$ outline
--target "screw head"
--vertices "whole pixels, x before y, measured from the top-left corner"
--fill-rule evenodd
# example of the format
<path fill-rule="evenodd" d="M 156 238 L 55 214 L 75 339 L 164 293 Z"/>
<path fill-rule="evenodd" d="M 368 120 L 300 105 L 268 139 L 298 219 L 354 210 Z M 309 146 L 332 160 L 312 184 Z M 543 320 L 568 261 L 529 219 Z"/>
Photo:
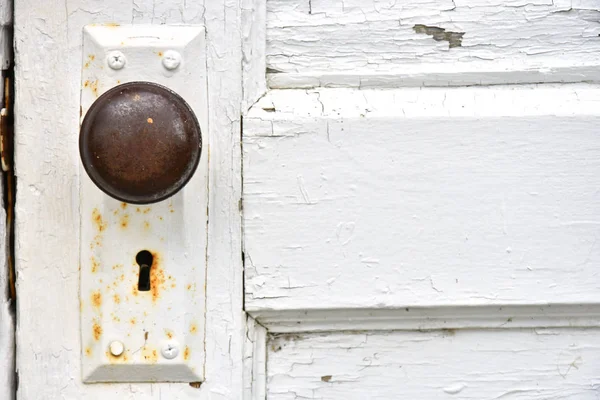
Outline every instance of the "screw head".
<path fill-rule="evenodd" d="M 180 65 L 181 59 L 181 55 L 177 51 L 171 50 L 169 50 L 164 53 L 162 60 L 162 63 L 164 67 L 168 70 L 172 70 L 176 69 Z"/>
<path fill-rule="evenodd" d="M 125 66 L 126 60 L 125 56 L 122 52 L 118 51 L 113 51 L 108 54 L 107 58 L 107 62 L 110 68 L 114 69 L 115 70 L 119 70 L 123 68 Z"/>
<path fill-rule="evenodd" d="M 167 359 L 174 359 L 179 353 L 179 348 L 176 342 L 170 342 L 166 344 L 162 348 L 161 352 L 162 356 Z"/>
<path fill-rule="evenodd" d="M 109 348 L 110 352 L 113 356 L 118 357 L 123 354 L 124 350 L 124 345 L 122 342 L 118 341 L 112 341 L 109 346 Z"/>

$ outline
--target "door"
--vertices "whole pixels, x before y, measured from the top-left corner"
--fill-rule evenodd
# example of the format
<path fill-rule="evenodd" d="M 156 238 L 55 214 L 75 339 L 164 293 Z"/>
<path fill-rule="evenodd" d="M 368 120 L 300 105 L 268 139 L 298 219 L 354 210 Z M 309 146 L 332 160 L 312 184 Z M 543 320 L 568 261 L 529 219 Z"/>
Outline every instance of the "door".
<path fill-rule="evenodd" d="M 486 0 L 427 2 L 296 0 L 197 1 L 47 1 L 23 0 L 15 3 L 16 93 L 15 125 L 17 321 L 17 399 L 446 399 L 588 399 L 598 398 L 598 340 L 600 333 L 597 263 L 599 153 L 595 128 L 598 124 L 599 9 L 592 1 L 497 2 Z M 205 28 L 207 100 L 203 142 L 208 207 L 184 210 L 207 216 L 205 243 L 204 334 L 201 382 L 127 382 L 128 368 L 115 382 L 83 383 L 82 365 L 86 357 L 79 316 L 89 304 L 80 303 L 80 278 L 89 260 L 80 261 L 82 175 L 78 145 L 82 82 L 89 55 L 84 54 L 84 26 L 96 24 L 107 29 L 143 25 L 196 25 Z"/>
<path fill-rule="evenodd" d="M 318 1 L 268 0 L 248 37 L 246 91 L 252 93 L 266 68 L 265 94 L 249 107 L 243 123 L 243 162 L 245 309 L 257 322 L 260 356 L 254 398 L 283 399 L 594 399 L 598 397 L 598 295 L 599 175 L 597 74 L 588 67 L 598 64 L 598 41 L 591 38 L 600 34 L 598 3 L 572 2 L 414 1 Z"/>

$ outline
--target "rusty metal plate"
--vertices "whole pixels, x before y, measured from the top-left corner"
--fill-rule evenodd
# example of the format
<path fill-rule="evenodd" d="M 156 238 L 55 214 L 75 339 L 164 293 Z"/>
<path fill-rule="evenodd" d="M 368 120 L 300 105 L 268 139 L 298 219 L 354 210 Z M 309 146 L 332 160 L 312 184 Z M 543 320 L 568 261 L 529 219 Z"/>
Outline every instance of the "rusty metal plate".
<path fill-rule="evenodd" d="M 119 200 L 135 204 L 148 204 L 163 200 L 173 195 L 185 186 L 196 170 L 200 158 L 202 145 L 200 126 L 192 110 L 182 97 L 165 87 L 154 83 L 146 82 L 129 82 L 112 88 L 97 99 L 89 109 L 82 124 L 80 136 L 80 155 L 86 171 L 94 183 L 107 194 Z"/>
<path fill-rule="evenodd" d="M 200 156 L 200 146 L 208 150 L 208 114 L 205 30 L 198 26 L 149 26 L 139 25 L 117 26 L 90 25 L 84 29 L 81 88 L 82 129 L 81 134 L 82 160 L 79 173 L 81 352 L 82 378 L 84 382 L 198 382 L 203 380 L 206 295 L 205 287 L 208 229 L 208 157 Z M 175 67 L 173 54 L 180 55 Z M 121 64 L 115 66 L 115 52 Z M 154 202 L 144 205 L 131 203 Z"/>

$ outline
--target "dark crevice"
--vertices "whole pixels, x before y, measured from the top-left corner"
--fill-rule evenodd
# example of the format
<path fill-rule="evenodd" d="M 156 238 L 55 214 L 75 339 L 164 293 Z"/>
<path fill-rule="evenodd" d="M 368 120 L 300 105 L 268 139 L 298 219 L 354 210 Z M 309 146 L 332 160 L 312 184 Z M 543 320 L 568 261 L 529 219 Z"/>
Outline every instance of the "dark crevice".
<path fill-rule="evenodd" d="M 5 239 L 6 259 L 6 270 L 0 273 L 6 274 L 7 287 L 4 288 L 4 298 L 10 301 L 9 311 L 12 318 L 13 337 L 16 341 L 16 324 L 17 318 L 16 307 L 17 301 L 15 259 L 15 237 L 14 233 L 15 219 L 16 181 L 13 162 L 14 158 L 13 134 L 14 118 L 14 53 L 13 30 L 12 26 L 3 25 L 1 35 L 6 36 L 2 42 L 9 44 L 1 49 L 2 68 L 0 86 L 4 89 L 1 99 L 2 112 L 0 116 L 1 133 L 0 142 L 1 140 L 0 155 L 1 161 L 0 165 L 2 172 L 3 204 L 6 215 Z M 19 381 L 16 363 L 16 344 L 13 340 L 12 379 L 7 388 L 3 388 L 3 393 L 10 392 L 8 400 L 16 399 Z M 5 5 L 14 10 L 14 2 L 10 1 Z M 14 21 L 14 12 L 11 21 Z"/>
<path fill-rule="evenodd" d="M 245 284 L 245 272 L 246 264 L 245 266 L 244 239 L 244 229 L 243 206 L 243 189 L 244 185 L 243 156 L 244 158 L 243 149 L 243 114 L 240 117 L 240 144 L 240 181 L 240 197 L 239 201 L 238 206 L 240 221 L 240 231 L 242 271 L 242 308 L 245 312 L 245 301 L 246 297 Z"/>

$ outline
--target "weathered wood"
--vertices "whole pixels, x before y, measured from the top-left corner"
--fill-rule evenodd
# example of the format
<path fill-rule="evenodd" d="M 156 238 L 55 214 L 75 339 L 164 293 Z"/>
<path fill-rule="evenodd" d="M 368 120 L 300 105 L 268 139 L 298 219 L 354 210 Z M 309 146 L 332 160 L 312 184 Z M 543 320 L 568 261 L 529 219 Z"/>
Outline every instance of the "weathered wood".
<path fill-rule="evenodd" d="M 269 85 L 274 88 L 329 86 L 359 87 L 436 86 L 517 83 L 598 81 L 600 60 L 599 24 L 600 12 L 597 2 L 581 0 L 536 0 L 532 1 L 464 0 L 420 0 L 412 2 L 387 0 L 268 0 L 267 5 L 267 42 L 266 55 Z"/>
<path fill-rule="evenodd" d="M 277 335 L 268 342 L 268 389 L 267 396 L 268 400 L 295 400 L 301 398 L 337 400 L 442 399 L 527 399 L 532 400 L 553 399 L 568 400 L 572 399 L 591 400 L 597 398 L 599 361 L 597 355 L 600 350 L 598 340 L 600 329 L 581 330 L 537 328 L 539 329 L 497 331 L 450 330 L 431 332 L 384 332 Z"/>
<path fill-rule="evenodd" d="M 600 260 L 599 192 L 600 160 L 598 137 L 600 87 L 593 85 L 532 86 L 480 88 L 372 90 L 335 89 L 305 90 L 271 90 L 249 113 L 244 124 L 244 202 L 246 275 L 246 309 L 252 312 L 263 310 L 351 309 L 492 305 L 599 304 L 600 277 L 595 266 Z"/>
<path fill-rule="evenodd" d="M 100 2 L 89 0 L 47 1 L 26 0 L 16 2 L 17 96 L 16 124 L 17 136 L 16 157 L 18 184 L 16 245 L 18 278 L 18 346 L 19 399 L 131 399 L 240 398 L 242 394 L 242 352 L 245 318 L 242 308 L 242 281 L 239 201 L 241 196 L 240 167 L 241 42 L 239 3 L 233 0 L 198 2 L 175 0 L 156 2 L 147 0 L 131 1 L 113 0 Z M 209 217 L 206 313 L 206 343 L 205 381 L 199 389 L 186 384 L 103 384 L 83 385 L 81 380 L 78 287 L 78 238 L 79 220 L 78 199 L 78 149 L 79 97 L 82 62 L 82 27 L 89 23 L 150 24 L 205 24 L 207 33 L 209 98 L 209 130 L 204 137 L 206 153 L 209 158 Z"/>

